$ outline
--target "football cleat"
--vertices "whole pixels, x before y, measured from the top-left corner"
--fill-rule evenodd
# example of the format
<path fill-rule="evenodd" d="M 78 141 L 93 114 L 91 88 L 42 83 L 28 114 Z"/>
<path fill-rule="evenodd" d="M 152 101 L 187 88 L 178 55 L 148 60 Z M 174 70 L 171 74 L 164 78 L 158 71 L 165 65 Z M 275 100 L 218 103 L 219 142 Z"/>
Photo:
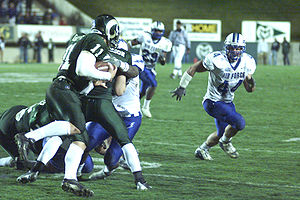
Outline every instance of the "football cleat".
<path fill-rule="evenodd" d="M 29 171 L 22 175 L 17 178 L 16 181 L 20 183 L 24 183 L 23 184 L 32 182 L 36 181 L 39 173 L 39 171 L 33 172 L 29 170 Z"/>
<path fill-rule="evenodd" d="M 219 145 L 223 151 L 227 154 L 232 158 L 238 158 L 239 156 L 238 152 L 237 151 L 232 144 L 231 141 L 227 142 L 221 141 L 221 138 L 219 141 Z"/>
<path fill-rule="evenodd" d="M 137 189 L 138 190 L 144 191 L 147 190 L 152 189 L 152 188 L 147 182 L 141 183 L 142 182 L 138 182 L 136 183 Z"/>
<path fill-rule="evenodd" d="M 90 197 L 94 195 L 94 192 L 78 182 L 77 180 L 71 179 L 64 179 L 61 186 L 62 186 L 62 189 L 67 192 L 70 192 L 78 196 Z"/>
<path fill-rule="evenodd" d="M 143 115 L 149 118 L 153 117 L 152 116 L 151 111 L 150 113 L 150 108 L 144 108 L 144 106 L 141 110 Z"/>
<path fill-rule="evenodd" d="M 20 158 L 23 160 L 29 160 L 28 157 L 28 153 L 29 147 L 33 145 L 34 142 L 33 139 L 26 138 L 23 134 L 19 133 L 17 134 L 16 134 L 14 138 L 15 138 L 15 141 L 17 145 L 19 154 L 20 154 Z"/>
<path fill-rule="evenodd" d="M 172 73 L 171 72 L 170 77 L 171 79 L 175 79 L 175 75 Z"/>
<path fill-rule="evenodd" d="M 204 148 L 199 147 L 195 150 L 195 154 L 194 152 L 196 158 L 198 158 L 202 160 L 213 160 L 213 158 L 211 157 L 208 149 L 204 149 Z"/>
<path fill-rule="evenodd" d="M 89 177 L 89 179 L 93 180 L 100 179 L 104 179 L 109 176 L 114 172 L 112 171 L 108 172 L 104 172 L 104 169 L 101 170 L 97 172 L 92 173 Z"/>

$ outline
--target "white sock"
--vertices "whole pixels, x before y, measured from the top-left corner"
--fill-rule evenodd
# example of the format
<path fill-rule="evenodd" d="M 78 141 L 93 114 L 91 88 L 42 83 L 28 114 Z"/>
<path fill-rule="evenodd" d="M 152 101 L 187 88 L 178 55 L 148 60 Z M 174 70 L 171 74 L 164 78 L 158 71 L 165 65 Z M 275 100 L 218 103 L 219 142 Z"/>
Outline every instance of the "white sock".
<path fill-rule="evenodd" d="M 35 130 L 29 132 L 24 135 L 28 138 L 31 138 L 37 141 L 43 138 L 51 136 L 57 136 L 66 135 L 70 134 L 70 123 L 66 121 L 54 121 L 50 123 Z"/>
<path fill-rule="evenodd" d="M 103 169 L 103 170 L 105 173 L 109 173 L 110 171 L 106 165 L 105 166 Z"/>
<path fill-rule="evenodd" d="M 211 147 L 209 147 L 206 143 L 205 141 L 200 147 L 200 148 L 209 150 Z"/>
<path fill-rule="evenodd" d="M 13 158 L 9 156 L 10 157 L 0 158 L 0 167 L 2 167 L 9 166 L 11 162 L 13 159 Z"/>
<path fill-rule="evenodd" d="M 143 107 L 149 109 L 151 100 L 146 100 L 145 98 Z"/>
<path fill-rule="evenodd" d="M 73 143 L 72 142 L 69 147 L 65 156 L 65 174 L 64 178 L 67 179 L 73 179 L 77 180 L 77 170 L 79 166 L 82 156 L 82 155 L 84 152 L 84 150 L 77 145 Z"/>
<path fill-rule="evenodd" d="M 231 138 L 226 137 L 225 134 L 225 132 L 221 138 L 221 141 L 225 142 L 229 142 Z"/>
<path fill-rule="evenodd" d="M 182 76 L 182 70 L 180 70 L 182 69 L 178 70 L 178 76 Z"/>
<path fill-rule="evenodd" d="M 131 170 L 131 172 L 135 172 L 143 170 L 141 168 L 141 167 L 137 152 L 133 144 L 132 143 L 128 143 L 122 147 L 123 154 L 128 165 Z"/>
<path fill-rule="evenodd" d="M 80 164 L 77 171 L 77 176 L 81 176 L 82 174 L 82 170 L 85 164 L 85 163 L 81 164 Z"/>
<path fill-rule="evenodd" d="M 177 69 L 173 69 L 173 74 L 176 76 L 178 74 L 178 70 Z"/>
<path fill-rule="evenodd" d="M 59 148 L 62 143 L 62 139 L 60 137 L 56 136 L 54 136 L 49 139 L 44 146 L 37 159 L 37 160 L 42 162 L 42 163 L 46 165 L 49 161 L 49 160 L 53 158 Z"/>

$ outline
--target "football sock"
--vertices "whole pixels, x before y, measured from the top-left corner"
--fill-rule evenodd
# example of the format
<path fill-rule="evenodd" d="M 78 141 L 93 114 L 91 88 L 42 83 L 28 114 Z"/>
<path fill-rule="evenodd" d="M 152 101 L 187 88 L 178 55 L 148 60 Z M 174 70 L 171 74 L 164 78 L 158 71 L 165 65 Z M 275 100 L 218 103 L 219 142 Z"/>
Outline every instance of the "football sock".
<path fill-rule="evenodd" d="M 145 98 L 143 107 L 149 109 L 151 100 L 146 100 Z"/>
<path fill-rule="evenodd" d="M 221 138 L 221 141 L 225 142 L 229 142 L 230 140 L 230 138 L 226 137 L 225 134 L 225 132 Z"/>
<path fill-rule="evenodd" d="M 9 156 L 10 157 L 1 158 L 0 161 L 0 167 L 9 166 L 13 159 L 13 158 Z"/>
<path fill-rule="evenodd" d="M 209 150 L 211 147 L 209 147 L 206 143 L 205 141 L 200 147 L 200 148 Z"/>
<path fill-rule="evenodd" d="M 123 154 L 132 173 L 133 172 L 141 171 L 141 167 L 137 152 L 133 144 L 132 143 L 128 143 L 122 147 Z"/>
<path fill-rule="evenodd" d="M 135 180 L 136 184 L 138 182 L 145 183 L 146 181 L 145 182 L 144 178 L 142 174 L 142 171 L 138 171 L 133 173 Z"/>
<path fill-rule="evenodd" d="M 176 69 L 175 70 L 174 68 L 173 73 L 175 76 L 178 74 L 178 70 Z"/>
<path fill-rule="evenodd" d="M 82 170 L 85 164 L 85 163 L 81 164 L 80 164 L 77 171 L 77 176 L 81 176 L 82 174 Z"/>
<path fill-rule="evenodd" d="M 69 148 L 65 156 L 65 174 L 64 178 L 66 179 L 70 179 L 77 180 L 77 170 L 79 166 L 81 160 L 82 154 L 85 152 L 79 146 L 73 143 L 69 145 Z"/>
<path fill-rule="evenodd" d="M 178 77 L 181 77 L 182 75 L 182 70 L 180 70 L 182 69 L 178 70 Z"/>
<path fill-rule="evenodd" d="M 70 123 L 66 121 L 55 121 L 50 123 L 35 130 L 29 132 L 24 135 L 28 138 L 34 139 L 34 141 L 37 141 L 43 138 L 51 136 L 55 136 L 66 135 L 70 134 Z"/>
<path fill-rule="evenodd" d="M 34 165 L 30 171 L 34 172 L 41 171 L 45 165 L 41 162 L 39 161 L 37 161 Z"/>
<path fill-rule="evenodd" d="M 37 161 L 41 161 L 42 163 L 46 165 L 50 159 L 52 159 L 56 153 L 62 143 L 62 139 L 60 137 L 56 136 L 54 136 L 49 139 L 44 146 L 37 159 Z"/>

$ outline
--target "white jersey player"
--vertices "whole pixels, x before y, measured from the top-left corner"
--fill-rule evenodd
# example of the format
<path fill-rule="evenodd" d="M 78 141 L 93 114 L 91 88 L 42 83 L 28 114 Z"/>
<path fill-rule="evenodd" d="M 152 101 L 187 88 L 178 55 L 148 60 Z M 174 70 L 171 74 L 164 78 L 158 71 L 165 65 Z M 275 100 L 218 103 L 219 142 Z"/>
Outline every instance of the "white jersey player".
<path fill-rule="evenodd" d="M 176 96 L 177 100 L 181 100 L 182 95 L 185 95 L 185 90 L 195 73 L 209 71 L 209 75 L 207 91 L 204 97 L 203 104 L 205 111 L 211 116 L 215 118 L 215 120 L 217 131 L 209 135 L 206 141 L 196 149 L 195 156 L 203 160 L 213 160 L 209 153 L 209 149 L 219 142 L 220 147 L 232 158 L 236 158 L 240 155 L 233 146 L 230 139 L 239 131 L 244 129 L 245 125 L 245 121 L 242 115 L 236 112 L 235 106 L 232 102 L 234 98 L 234 93 L 239 86 L 243 83 L 247 92 L 253 92 L 255 89 L 255 82 L 252 76 L 256 68 L 256 63 L 253 57 L 246 53 L 245 52 L 246 44 L 242 35 L 238 33 L 231 33 L 226 38 L 224 44 L 225 51 L 216 51 L 209 54 L 205 57 L 203 61 L 200 61 L 191 66 L 184 74 L 180 82 L 180 86 L 173 91 L 173 96 Z"/>
<path fill-rule="evenodd" d="M 139 44 L 141 45 L 140 50 L 140 56 L 141 54 L 145 63 L 145 70 L 140 73 L 141 84 L 140 93 L 140 98 L 146 95 L 146 98 L 143 105 L 142 110 L 143 115 L 150 118 L 152 115 L 150 111 L 150 103 L 155 91 L 157 85 L 155 67 L 156 63 L 159 62 L 164 66 L 166 58 L 166 53 L 171 51 L 172 47 L 172 44 L 170 40 L 164 37 L 163 38 L 165 28 L 163 23 L 159 21 L 155 21 L 152 25 L 151 32 L 144 32 L 131 42 L 132 46 Z"/>
<path fill-rule="evenodd" d="M 139 89 L 139 77 L 137 77 L 127 80 L 125 92 L 116 92 L 118 95 L 113 96 L 113 103 L 116 109 L 119 113 L 123 119 L 127 127 L 130 140 L 132 140 L 139 128 L 141 124 L 142 118 L 140 110 Z M 118 162 L 122 154 L 122 150 L 116 139 L 112 139 L 111 143 L 104 156 L 105 167 L 101 170 L 90 175 L 90 179 L 102 179 L 110 175 L 117 166 L 118 168 Z M 91 150 L 102 143 L 106 139 L 110 136 L 107 132 L 102 126 L 97 123 L 93 122 L 89 122 L 87 125 L 87 130 L 90 137 L 89 145 L 87 150 Z M 132 66 L 137 67 L 140 71 L 144 71 L 144 62 L 141 56 L 132 54 Z M 121 88 L 125 86 L 125 80 L 122 82 L 117 80 L 116 85 L 116 90 Z M 122 48 L 126 50 L 126 45 L 125 41 L 120 40 L 118 48 Z"/>

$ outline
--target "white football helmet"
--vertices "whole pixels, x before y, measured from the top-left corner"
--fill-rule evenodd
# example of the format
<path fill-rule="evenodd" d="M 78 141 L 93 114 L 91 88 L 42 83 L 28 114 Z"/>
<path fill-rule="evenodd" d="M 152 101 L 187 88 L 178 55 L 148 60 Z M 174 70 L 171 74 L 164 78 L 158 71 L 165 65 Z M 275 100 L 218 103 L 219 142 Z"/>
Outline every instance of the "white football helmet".
<path fill-rule="evenodd" d="M 159 21 L 156 21 L 152 23 L 151 30 L 152 38 L 157 40 L 161 39 L 161 38 L 164 34 L 165 28 L 163 23 Z M 159 33 L 155 31 L 160 31 L 163 33 Z"/>
<path fill-rule="evenodd" d="M 241 34 L 237 33 L 230 33 L 226 38 L 224 42 L 224 48 L 226 52 L 227 57 L 231 63 L 239 59 L 245 51 L 246 49 L 246 43 L 244 38 Z"/>

